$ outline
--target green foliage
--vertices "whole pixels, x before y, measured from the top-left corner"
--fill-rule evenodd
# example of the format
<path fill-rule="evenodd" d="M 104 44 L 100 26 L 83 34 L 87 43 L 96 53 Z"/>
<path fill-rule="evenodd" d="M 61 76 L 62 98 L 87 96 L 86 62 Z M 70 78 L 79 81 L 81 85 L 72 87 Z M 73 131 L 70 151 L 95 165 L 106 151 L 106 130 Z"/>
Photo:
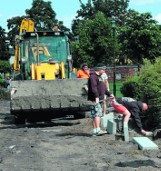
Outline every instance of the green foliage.
<path fill-rule="evenodd" d="M 117 32 L 119 31 L 118 26 L 123 25 L 128 11 L 127 9 L 128 7 L 129 0 L 122 1 L 116 0 L 117 1 L 107 0 L 89 0 L 86 4 L 79 0 L 81 4 L 81 9 L 77 11 L 78 16 L 77 14 L 75 21 L 74 19 L 72 25 L 72 30 L 75 35 L 79 36 L 79 40 L 80 38 L 84 42 L 84 46 L 80 45 L 81 46 L 74 47 L 74 56 L 77 60 L 77 63 L 79 63 L 79 65 L 84 61 L 88 62 L 90 65 L 94 65 L 98 62 L 103 62 L 107 64 L 107 65 L 111 65 L 113 62 L 112 57 L 113 59 L 114 54 L 113 49 L 113 41 L 114 43 L 112 32 L 114 31 L 111 27 L 111 20 L 112 16 L 115 17 L 116 25 L 116 33 L 119 33 Z M 115 56 L 118 56 L 119 48 L 120 44 L 117 44 L 117 34 L 116 34 L 115 33 Z M 84 32 L 84 36 L 82 33 L 80 32 Z M 74 61 L 76 61 L 75 58 Z M 103 17 L 100 16 L 102 15 Z M 87 46 L 86 48 L 84 47 Z"/>
<path fill-rule="evenodd" d="M 138 83 L 134 81 L 131 81 L 123 83 L 122 88 L 121 86 L 120 90 L 124 97 L 129 97 L 133 98 L 137 96 L 136 93 L 139 93 L 137 92 L 138 90 Z"/>
<path fill-rule="evenodd" d="M 74 55 L 76 59 L 75 60 L 79 65 L 84 62 L 86 62 L 91 66 L 95 65 L 97 63 L 102 62 L 107 64 L 112 63 L 113 57 L 112 59 L 113 53 L 114 52 L 110 50 L 113 49 L 113 44 L 111 43 L 113 40 L 112 33 L 111 24 L 110 20 L 107 20 L 102 12 L 98 12 L 93 19 L 85 20 L 79 23 L 79 27 L 77 27 L 77 32 L 79 39 L 79 45 L 74 44 L 73 49 Z"/>
<path fill-rule="evenodd" d="M 115 55 L 117 59 L 117 64 L 127 64 L 130 62 L 134 64 L 138 64 L 138 65 L 142 64 L 144 59 L 150 59 L 152 62 L 157 57 L 161 55 L 161 31 L 158 25 L 156 20 L 152 19 L 152 15 L 149 13 L 140 13 L 136 11 L 127 9 L 129 1 L 128 0 L 124 1 L 100 0 L 90 0 L 85 4 L 80 0 L 81 4 L 81 9 L 77 11 L 78 15 L 77 15 L 75 20 L 73 20 L 72 29 L 73 33 L 80 36 L 79 31 L 80 33 L 81 24 L 87 23 L 89 21 L 95 22 L 96 14 L 102 12 L 107 20 L 111 19 L 112 16 L 115 17 L 117 31 L 116 29 L 116 40 L 117 44 L 116 51 L 120 52 Z M 89 56 L 93 55 L 92 53 L 90 54 L 88 50 L 81 46 L 76 49 L 83 52 L 77 54 L 78 61 L 82 61 L 82 56 L 87 57 L 87 60 L 89 60 Z M 99 54 L 108 53 L 108 57 L 105 58 L 111 58 L 112 54 L 106 49 L 106 52 L 100 50 L 102 50 L 98 45 L 99 50 Z M 93 40 L 91 37 L 93 33 L 90 33 L 88 39 L 89 41 Z M 94 33 L 98 29 L 94 28 L 93 30 L 89 30 Z M 102 37 L 110 38 L 104 33 Z M 91 50 L 95 51 L 96 49 L 92 45 Z M 96 62 L 93 57 L 90 61 Z M 109 41 L 112 45 L 112 40 L 109 38 Z M 97 47 L 97 42 L 94 42 Z M 112 63 L 108 60 L 107 60 L 110 64 Z M 86 42 L 86 37 L 84 37 L 84 38 Z M 88 46 L 90 44 L 84 44 Z M 84 25 L 85 27 L 88 25 Z M 112 53 L 112 48 L 111 51 Z"/>
<path fill-rule="evenodd" d="M 32 6 L 30 9 L 26 9 L 26 16 L 18 16 L 12 17 L 12 18 L 7 20 L 8 24 L 8 30 L 9 28 L 8 36 L 12 46 L 14 46 L 15 40 L 15 36 L 18 35 L 19 35 L 19 31 L 22 19 L 26 18 L 30 18 L 34 20 L 36 29 L 37 31 L 41 31 L 48 30 L 46 31 L 52 30 L 54 25 L 58 25 L 60 30 L 66 31 L 70 31 L 71 30 L 64 26 L 62 21 L 58 21 L 56 18 L 56 14 L 54 10 L 52 9 L 50 0 L 48 2 L 41 0 L 33 0 Z"/>
<path fill-rule="evenodd" d="M 145 64 L 141 70 L 141 73 L 139 81 L 140 83 L 140 89 L 144 91 L 142 91 L 143 93 L 139 97 L 145 100 L 146 100 L 149 105 L 150 108 L 148 114 L 145 116 L 149 117 L 145 119 L 146 126 L 150 126 L 152 127 L 160 125 L 161 121 L 161 82 L 161 76 L 160 78 L 161 70 L 161 57 L 155 60 L 155 63 L 151 63 L 149 60 L 145 60 Z"/>
<path fill-rule="evenodd" d="M 0 87 L 5 87 L 5 79 L 4 79 L 0 77 Z"/>
<path fill-rule="evenodd" d="M 9 52 L 8 43 L 5 41 L 7 40 L 5 31 L 1 26 L 0 28 L 0 59 L 3 60 L 8 60 L 10 56 L 9 57 Z"/>
<path fill-rule="evenodd" d="M 75 34 L 75 29 L 77 24 L 78 25 L 80 20 L 84 20 L 93 19 L 96 13 L 101 12 L 105 15 L 106 18 L 110 18 L 115 15 L 117 22 L 118 25 L 122 25 L 124 23 L 127 13 L 128 9 L 127 11 L 129 0 L 119 1 L 121 0 L 114 0 L 116 1 L 110 0 L 89 0 L 86 4 L 79 0 L 81 4 L 81 9 L 77 11 L 77 15 L 75 20 L 73 20 L 72 30 Z"/>
<path fill-rule="evenodd" d="M 56 25 L 58 21 L 55 19 L 56 15 L 56 14 L 52 8 L 51 6 L 51 2 L 50 1 L 46 2 L 42 0 L 33 0 L 32 6 L 31 9 L 26 9 L 26 13 L 28 17 L 33 19 L 35 22 L 37 30 L 41 31 L 42 29 L 42 31 L 47 30 L 52 30 L 55 23 Z"/>
<path fill-rule="evenodd" d="M 116 82 L 116 97 L 122 97 L 123 95 L 120 90 L 121 86 L 122 88 L 123 82 Z M 113 82 L 109 82 L 110 88 L 110 92 L 113 93 L 114 93 L 113 90 Z"/>
<path fill-rule="evenodd" d="M 155 63 L 151 63 L 149 60 L 144 60 L 144 64 L 145 63 L 140 72 L 140 77 L 139 81 L 140 83 L 140 87 L 143 88 L 144 92 L 143 97 L 141 98 L 148 99 L 152 99 L 158 97 L 160 97 L 161 83 L 161 76 L 160 78 L 161 70 L 161 56 L 160 58 L 156 58 Z"/>
<path fill-rule="evenodd" d="M 149 107 L 149 110 L 145 113 L 142 114 L 143 118 L 143 124 L 145 128 L 150 129 L 148 128 L 153 128 L 159 126 L 161 122 L 161 76 L 160 78 L 161 70 L 161 56 L 160 58 L 156 58 L 156 59 L 155 63 L 151 63 L 150 60 L 144 60 L 144 67 L 143 65 L 140 71 L 140 75 L 136 78 L 132 78 L 125 83 L 122 88 L 124 91 L 124 94 L 128 93 L 129 91 L 133 93 L 134 96 L 133 97 L 147 103 Z M 127 92 L 125 92 L 126 89 Z"/>
<path fill-rule="evenodd" d="M 156 21 L 152 19 L 152 15 L 149 13 L 140 13 L 133 10 L 129 10 L 128 15 L 125 21 L 126 21 L 125 25 L 121 27 L 120 27 L 118 36 L 119 38 L 118 39 L 120 43 L 122 52 L 120 55 L 124 56 L 128 56 L 134 63 L 142 64 L 144 58 L 152 60 L 151 61 L 155 60 L 155 58 L 161 55 L 161 33 L 158 26 Z"/>
<path fill-rule="evenodd" d="M 8 24 L 7 23 L 8 28 L 10 31 L 8 33 L 8 39 L 10 40 L 10 44 L 14 47 L 15 40 L 15 36 L 18 35 L 19 35 L 19 31 L 21 22 L 24 17 L 25 19 L 25 16 L 15 16 L 17 17 L 12 17 L 12 18 L 7 20 Z"/>
<path fill-rule="evenodd" d="M 139 76 L 134 75 L 136 76 L 132 77 L 130 77 L 126 79 L 126 80 L 122 85 L 120 88 L 120 91 L 123 95 L 125 97 L 137 98 L 137 94 L 139 93 L 138 91 L 139 87 L 139 83 L 138 79 L 139 81 Z"/>
<path fill-rule="evenodd" d="M 0 88 L 0 99 L 4 99 L 2 100 L 7 99 L 9 100 L 10 98 L 10 92 L 7 92 L 6 89 L 5 89 L 1 87 Z"/>
<path fill-rule="evenodd" d="M 0 74 L 0 99 L 9 99 L 10 97 L 10 92 L 7 92 L 5 88 L 6 82 L 7 81 L 3 78 L 2 77 Z"/>
<path fill-rule="evenodd" d="M 11 70 L 11 66 L 9 62 L 8 61 L 0 60 L 0 71 L 1 73 L 5 73 L 9 72 L 10 74 Z"/>

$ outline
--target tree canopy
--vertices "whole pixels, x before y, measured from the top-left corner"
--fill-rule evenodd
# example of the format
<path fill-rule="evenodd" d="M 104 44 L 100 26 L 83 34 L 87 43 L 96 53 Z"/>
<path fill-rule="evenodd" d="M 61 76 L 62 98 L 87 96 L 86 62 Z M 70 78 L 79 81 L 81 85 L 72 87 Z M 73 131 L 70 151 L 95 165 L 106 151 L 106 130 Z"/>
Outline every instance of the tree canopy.
<path fill-rule="evenodd" d="M 131 59 L 134 63 L 142 63 L 145 58 L 149 59 L 153 61 L 157 57 L 161 55 L 161 35 L 160 37 L 161 31 L 159 30 L 159 26 L 158 26 L 156 21 L 152 19 L 152 17 L 150 13 L 140 13 L 136 11 L 132 10 L 129 10 L 126 20 L 125 24 L 121 27 L 119 29 L 118 39 L 121 46 L 120 58 L 123 57 L 127 57 Z"/>
<path fill-rule="evenodd" d="M 51 6 L 51 2 L 50 1 L 46 2 L 42 0 L 33 0 L 32 6 L 31 9 L 26 9 L 26 17 L 29 18 L 33 19 L 35 21 L 36 29 L 40 31 L 43 30 L 41 31 L 48 30 L 52 30 L 54 25 L 54 24 L 58 24 L 58 20 L 56 18 L 56 14 L 54 10 L 53 10 Z"/>
<path fill-rule="evenodd" d="M 124 82 L 122 87 L 121 88 L 124 97 L 125 96 L 126 96 L 134 98 L 142 101 L 147 103 L 149 107 L 148 111 L 142 113 L 142 120 L 143 124 L 146 129 L 154 128 L 159 126 L 160 128 L 161 118 L 161 79 L 160 75 L 161 71 L 161 58 L 159 57 L 157 58 L 156 58 L 155 62 L 151 62 L 151 61 L 146 59 L 142 62 L 145 62 L 140 71 L 140 75 L 135 77 L 129 78 Z"/>
<path fill-rule="evenodd" d="M 91 65 L 95 65 L 96 62 L 102 61 L 110 65 L 113 61 L 113 51 L 115 51 L 115 56 L 117 59 L 117 64 L 127 64 L 127 58 L 131 60 L 134 63 L 142 63 L 143 59 L 147 58 L 153 61 L 156 57 L 161 56 L 160 44 L 161 42 L 161 29 L 157 22 L 152 19 L 151 13 L 140 13 L 136 11 L 128 9 L 129 0 L 88 0 L 86 4 L 79 0 L 81 4 L 81 8 L 77 10 L 77 15 L 73 21 L 72 26 L 72 30 L 73 34 L 79 38 L 79 44 L 75 41 L 73 41 L 73 52 L 74 62 L 79 66 L 83 61 L 87 62 Z M 25 10 L 26 15 L 20 16 L 16 16 L 8 20 L 8 38 L 5 37 L 4 29 L 0 28 L 0 41 L 3 42 L 7 39 L 9 40 L 11 45 L 14 45 L 15 36 L 19 34 L 19 29 L 21 22 L 23 18 L 30 18 L 34 20 L 37 30 L 51 30 L 54 24 L 58 25 L 60 30 L 71 31 L 63 25 L 63 22 L 56 19 L 56 12 L 52 9 L 50 0 L 48 2 L 41 0 L 33 0 L 32 7 Z M 0 59 L 6 59 L 7 53 L 7 48 L 6 44 L 2 43 L 0 46 L 1 49 L 0 54 Z M 111 25 L 111 18 L 114 17 L 116 22 L 115 35 L 115 40 L 113 38 L 113 32 L 114 30 Z M 116 46 L 114 48 L 114 41 Z"/>
<path fill-rule="evenodd" d="M 0 59 L 3 60 L 8 60 L 10 56 L 9 55 L 9 42 L 7 42 L 7 39 L 6 34 L 4 29 L 0 26 Z"/>
<path fill-rule="evenodd" d="M 8 73 L 9 71 L 9 74 L 11 70 L 11 66 L 7 60 L 0 60 L 0 73 Z"/>
<path fill-rule="evenodd" d="M 76 49 L 75 50 L 75 55 L 77 59 L 74 60 L 79 64 L 84 62 L 88 62 L 89 65 L 92 66 L 99 62 L 103 62 L 107 64 L 107 65 L 111 63 L 112 63 L 113 53 L 113 36 L 111 30 L 111 21 L 106 19 L 105 15 L 101 12 L 99 12 L 93 17 L 95 18 L 91 19 L 85 20 L 79 23 L 79 26 L 76 31 L 78 33 L 79 41 L 79 45 L 75 44 L 74 43 Z"/>
<path fill-rule="evenodd" d="M 25 9 L 26 15 L 21 16 L 17 16 L 13 17 L 12 18 L 7 20 L 8 24 L 7 25 L 9 30 L 8 35 L 10 41 L 13 46 L 14 44 L 15 36 L 19 34 L 20 25 L 22 20 L 22 19 L 27 18 L 32 19 L 35 23 L 35 29 L 38 31 L 53 30 L 54 26 L 54 25 L 58 25 L 60 30 L 69 31 L 70 31 L 70 29 L 64 26 L 62 21 L 60 21 L 57 19 L 56 18 L 56 14 L 54 10 L 53 10 L 51 6 L 51 2 L 49 1 L 46 2 L 42 0 L 33 0 L 32 6 L 31 9 Z"/>
<path fill-rule="evenodd" d="M 91 62 L 102 61 L 111 64 L 113 63 L 109 61 L 111 61 L 113 56 L 112 51 L 115 51 L 115 56 L 117 64 L 126 64 L 130 62 L 134 64 L 142 64 L 144 58 L 146 58 L 154 61 L 156 57 L 161 56 L 160 44 L 161 40 L 161 32 L 160 28 L 157 23 L 156 20 L 152 19 L 152 15 L 149 13 L 140 13 L 134 10 L 128 9 L 129 0 L 114 0 L 116 1 L 108 0 L 90 0 L 85 4 L 80 0 L 81 5 L 81 9 L 77 12 L 78 14 L 72 24 L 72 29 L 73 33 L 79 37 L 80 41 L 80 46 L 76 46 L 78 50 L 73 50 L 78 52 L 74 55 L 80 58 L 76 61 L 80 62 L 85 60 L 82 58 L 91 59 L 96 59 Z M 114 17 L 116 26 L 115 31 L 115 40 L 112 39 L 107 35 L 106 31 L 111 35 L 113 31 L 112 27 L 107 28 L 104 24 L 104 22 L 99 22 L 103 25 L 100 25 L 99 24 L 100 30 L 98 29 L 96 19 L 96 15 L 100 12 L 104 13 L 104 18 L 110 27 L 109 21 Z M 102 40 L 102 42 L 106 39 L 106 45 L 102 45 L 95 41 L 95 37 L 98 36 L 99 31 L 99 36 Z M 90 46 L 84 47 L 82 42 L 87 42 L 87 39 L 89 45 L 96 44 L 92 48 Z M 86 32 L 89 35 L 82 38 L 82 35 Z M 92 23 L 97 27 L 94 27 L 88 23 Z M 100 57 L 100 60 L 95 60 L 97 59 L 96 55 Z M 115 47 L 110 45 L 115 42 Z M 105 31 L 101 31 L 102 27 L 103 26 Z M 84 57 L 88 54 L 88 58 Z M 89 48 L 91 48 L 90 51 L 89 53 Z"/>
<path fill-rule="evenodd" d="M 127 13 L 128 4 L 129 0 L 114 0 L 116 1 L 110 0 L 87 0 L 89 1 L 85 4 L 80 0 L 79 0 L 81 4 L 81 9 L 80 9 L 77 11 L 77 15 L 73 21 L 72 26 L 72 31 L 75 32 L 76 25 L 80 22 L 78 21 L 92 19 L 94 18 L 96 13 L 100 12 L 104 13 L 104 14 L 106 18 L 110 18 L 113 16 L 115 16 L 118 25 L 122 25 L 123 24 L 126 17 Z"/>

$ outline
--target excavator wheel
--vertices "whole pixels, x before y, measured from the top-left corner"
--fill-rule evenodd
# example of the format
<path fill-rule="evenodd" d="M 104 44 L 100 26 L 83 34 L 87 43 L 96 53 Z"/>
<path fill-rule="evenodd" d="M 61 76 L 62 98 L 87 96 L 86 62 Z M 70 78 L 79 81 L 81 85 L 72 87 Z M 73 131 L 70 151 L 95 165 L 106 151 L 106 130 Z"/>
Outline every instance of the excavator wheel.
<path fill-rule="evenodd" d="M 25 124 L 25 122 L 26 118 L 24 114 L 16 114 L 14 120 L 15 118 L 15 124 L 17 125 L 21 124 Z"/>

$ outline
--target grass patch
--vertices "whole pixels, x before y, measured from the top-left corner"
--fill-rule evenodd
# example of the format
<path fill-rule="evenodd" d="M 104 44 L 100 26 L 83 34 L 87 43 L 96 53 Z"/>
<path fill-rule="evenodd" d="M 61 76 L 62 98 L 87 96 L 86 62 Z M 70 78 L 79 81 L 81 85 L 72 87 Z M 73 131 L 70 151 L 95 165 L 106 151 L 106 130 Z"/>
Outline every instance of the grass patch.
<path fill-rule="evenodd" d="M 120 89 L 123 84 L 123 82 L 116 82 L 116 97 L 122 97 L 123 96 L 120 91 Z M 113 83 L 111 82 L 109 83 L 110 87 L 110 92 L 114 93 L 113 92 Z"/>

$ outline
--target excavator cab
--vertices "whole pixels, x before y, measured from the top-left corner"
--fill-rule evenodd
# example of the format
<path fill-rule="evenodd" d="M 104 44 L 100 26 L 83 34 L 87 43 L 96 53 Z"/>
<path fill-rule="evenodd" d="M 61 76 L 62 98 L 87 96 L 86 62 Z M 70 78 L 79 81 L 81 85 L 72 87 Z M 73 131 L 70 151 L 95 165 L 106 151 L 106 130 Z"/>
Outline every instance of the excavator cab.
<path fill-rule="evenodd" d="M 59 31 L 54 31 L 52 32 L 25 32 L 21 41 L 21 43 L 19 43 L 20 58 L 20 60 L 15 62 L 19 63 L 14 65 L 16 66 L 20 63 L 21 67 L 20 65 L 21 75 L 19 71 L 17 74 L 15 72 L 15 79 L 20 79 L 29 80 L 27 79 L 36 80 L 40 80 L 44 79 L 47 80 L 51 80 L 63 78 L 69 78 L 71 74 L 72 70 L 71 65 L 71 57 L 69 39 L 67 35 L 63 32 Z M 15 70 L 16 72 L 16 67 Z"/>

